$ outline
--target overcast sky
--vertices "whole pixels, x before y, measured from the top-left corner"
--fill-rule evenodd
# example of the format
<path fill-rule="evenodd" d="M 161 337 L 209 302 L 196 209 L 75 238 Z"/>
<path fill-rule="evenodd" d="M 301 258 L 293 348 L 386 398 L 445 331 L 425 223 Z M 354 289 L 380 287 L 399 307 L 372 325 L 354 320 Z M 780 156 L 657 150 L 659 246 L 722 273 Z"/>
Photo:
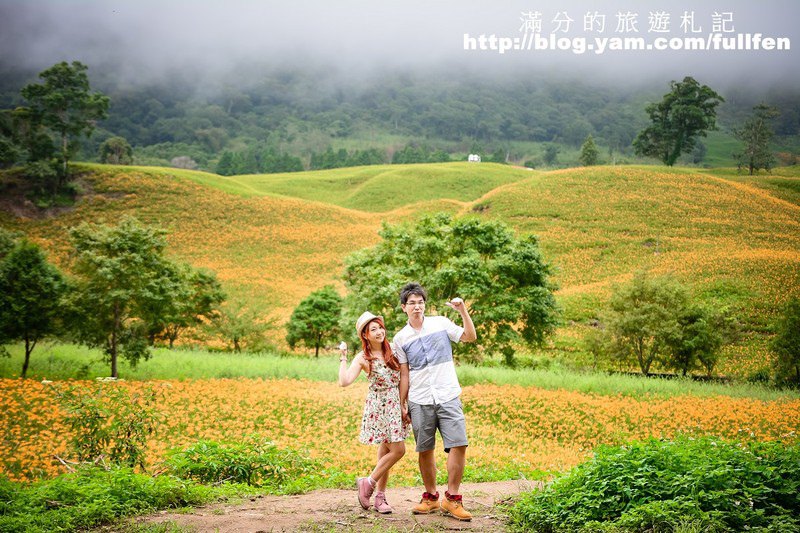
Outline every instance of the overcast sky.
<path fill-rule="evenodd" d="M 187 1 L 165 0 L 0 0 L 0 48 L 3 64 L 41 69 L 61 60 L 78 60 L 91 65 L 118 64 L 125 78 L 142 79 L 167 74 L 177 66 L 196 67 L 214 75 L 242 62 L 265 62 L 280 65 L 330 65 L 338 71 L 369 74 L 391 69 L 431 68 L 446 64 L 461 64 L 472 71 L 506 70 L 526 77 L 556 69 L 591 79 L 673 79 L 693 74 L 700 81 L 782 82 L 797 81 L 800 55 L 800 2 L 793 0 L 730 1 L 686 0 L 637 0 L 548 2 L 540 1 L 415 0 L 411 1 L 295 0 L 290 3 L 267 0 Z M 584 37 L 590 44 L 596 38 L 644 37 L 649 44 L 658 36 L 666 40 L 689 36 L 708 37 L 716 25 L 724 37 L 736 38 L 737 33 L 790 38 L 791 51 L 614 51 L 574 53 L 572 43 Z M 541 36 L 559 38 L 568 50 L 510 50 L 503 54 L 491 49 L 491 38 L 521 39 L 536 19 L 541 20 Z M 595 15 L 587 30 L 585 14 Z M 687 14 L 693 14 L 693 29 L 687 24 Z M 467 44 L 479 49 L 464 51 L 465 35 Z"/>

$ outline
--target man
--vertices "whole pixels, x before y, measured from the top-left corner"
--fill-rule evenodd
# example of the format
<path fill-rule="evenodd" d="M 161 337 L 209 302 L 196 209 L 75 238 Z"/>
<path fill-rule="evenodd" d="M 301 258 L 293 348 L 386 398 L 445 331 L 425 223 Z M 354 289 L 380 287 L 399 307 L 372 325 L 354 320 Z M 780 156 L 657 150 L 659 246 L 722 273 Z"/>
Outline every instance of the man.
<path fill-rule="evenodd" d="M 442 316 L 425 316 L 426 292 L 418 283 L 408 283 L 400 292 L 401 307 L 408 317 L 408 324 L 395 335 L 394 344 L 400 364 L 401 375 L 399 389 L 401 404 L 410 416 L 419 456 L 419 466 L 425 489 L 420 503 L 412 509 L 415 514 L 426 514 L 439 510 L 465 521 L 471 520 L 471 514 L 464 509 L 459 491 L 464 469 L 467 440 L 465 419 L 460 399 L 461 389 L 456 375 L 450 342 L 473 342 L 477 337 L 474 325 L 463 300 L 457 297 L 445 304 L 460 313 L 463 327 Z M 447 457 L 448 487 L 441 505 L 436 485 L 435 433 L 438 427 Z"/>

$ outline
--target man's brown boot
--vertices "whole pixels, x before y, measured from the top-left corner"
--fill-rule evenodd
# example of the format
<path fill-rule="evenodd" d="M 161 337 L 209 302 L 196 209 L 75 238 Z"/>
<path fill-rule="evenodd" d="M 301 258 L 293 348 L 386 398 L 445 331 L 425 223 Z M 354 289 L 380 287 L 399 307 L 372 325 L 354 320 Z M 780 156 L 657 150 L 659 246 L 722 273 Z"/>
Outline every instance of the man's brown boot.
<path fill-rule="evenodd" d="M 414 514 L 429 514 L 437 511 L 440 509 L 439 498 L 439 492 L 432 494 L 424 492 L 420 503 L 413 507 L 412 512 Z"/>
<path fill-rule="evenodd" d="M 444 514 L 448 514 L 461 521 L 469 521 L 472 519 L 472 515 L 463 508 L 462 499 L 462 495 L 452 495 L 446 491 L 445 496 L 446 496 L 441 505 L 442 510 Z"/>

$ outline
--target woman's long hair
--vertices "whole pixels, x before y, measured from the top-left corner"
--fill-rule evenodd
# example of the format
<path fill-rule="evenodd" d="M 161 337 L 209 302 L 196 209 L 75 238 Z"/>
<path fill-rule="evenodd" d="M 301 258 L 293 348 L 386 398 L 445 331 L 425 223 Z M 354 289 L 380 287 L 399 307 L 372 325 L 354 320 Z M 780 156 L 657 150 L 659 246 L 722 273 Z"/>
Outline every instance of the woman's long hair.
<path fill-rule="evenodd" d="M 370 343 L 367 339 L 365 333 L 370 323 L 377 322 L 384 330 L 386 329 L 383 321 L 379 318 L 374 318 L 367 323 L 362 329 L 360 337 L 365 360 L 368 361 L 370 373 L 372 372 L 372 361 L 376 360 L 377 356 L 373 355 L 370 348 Z M 382 345 L 382 354 L 385 364 L 390 368 L 397 371 L 400 369 L 400 365 L 390 346 L 387 335 L 385 336 Z"/>

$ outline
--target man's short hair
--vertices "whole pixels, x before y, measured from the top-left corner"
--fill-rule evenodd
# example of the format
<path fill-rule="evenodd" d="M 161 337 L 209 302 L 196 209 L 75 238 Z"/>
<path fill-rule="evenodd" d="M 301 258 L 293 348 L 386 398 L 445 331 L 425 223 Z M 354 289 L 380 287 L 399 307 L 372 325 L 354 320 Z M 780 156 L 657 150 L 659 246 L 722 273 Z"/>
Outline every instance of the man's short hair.
<path fill-rule="evenodd" d="M 421 297 L 425 301 L 427 301 L 427 293 L 425 289 L 418 283 L 414 282 L 410 282 L 403 287 L 400 292 L 400 301 L 401 305 L 405 305 L 410 297 L 415 295 Z"/>

